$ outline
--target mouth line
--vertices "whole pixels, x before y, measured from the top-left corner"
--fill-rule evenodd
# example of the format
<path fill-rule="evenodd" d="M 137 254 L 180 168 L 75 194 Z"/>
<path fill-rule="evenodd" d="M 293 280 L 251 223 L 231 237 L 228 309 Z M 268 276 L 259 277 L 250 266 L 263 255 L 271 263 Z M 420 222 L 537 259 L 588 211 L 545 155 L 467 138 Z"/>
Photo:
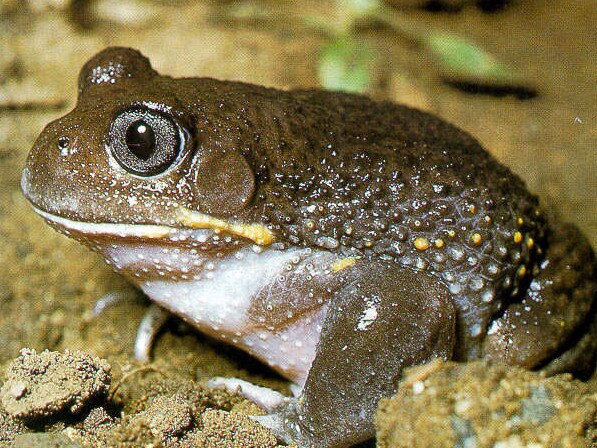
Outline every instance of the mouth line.
<path fill-rule="evenodd" d="M 77 232 L 85 235 L 106 236 L 114 236 L 122 238 L 164 239 L 178 236 L 187 229 L 182 229 L 163 225 L 141 224 L 107 223 L 92 223 L 73 220 L 55 215 L 33 206 L 34 211 L 50 223 L 69 231 Z M 209 232 L 205 229 L 206 236 L 214 232 Z"/>
<path fill-rule="evenodd" d="M 181 207 L 177 211 L 174 218 L 176 223 L 182 226 L 178 227 L 165 225 L 112 223 L 92 223 L 73 220 L 52 214 L 33 205 L 33 210 L 51 224 L 63 229 L 89 235 L 99 236 L 104 235 L 126 238 L 169 239 L 174 241 L 191 237 L 200 241 L 222 233 L 252 241 L 256 245 L 265 247 L 271 245 L 275 238 L 272 232 L 261 224 L 256 223 L 244 224 L 229 222 Z"/>
<path fill-rule="evenodd" d="M 176 223 L 182 227 L 175 226 L 152 224 L 105 223 L 98 223 L 78 221 L 62 217 L 43 210 L 33 205 L 34 211 L 47 221 L 50 225 L 68 236 L 72 233 L 79 234 L 89 237 L 114 237 L 124 239 L 139 239 L 177 242 L 189 240 L 201 243 L 220 241 L 226 243 L 239 238 L 250 241 L 256 245 L 264 247 L 269 246 L 274 240 L 273 234 L 266 228 L 260 224 L 237 224 L 231 223 L 180 207 L 175 216 Z"/>

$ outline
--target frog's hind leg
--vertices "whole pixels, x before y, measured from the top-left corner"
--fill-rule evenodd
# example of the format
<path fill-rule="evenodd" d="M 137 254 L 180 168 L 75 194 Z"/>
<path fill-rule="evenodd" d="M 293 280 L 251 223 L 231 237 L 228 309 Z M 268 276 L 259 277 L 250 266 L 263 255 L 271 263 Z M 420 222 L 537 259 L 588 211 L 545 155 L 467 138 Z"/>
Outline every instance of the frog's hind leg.
<path fill-rule="evenodd" d="M 315 357 L 296 410 L 296 417 L 285 420 L 295 421 L 299 428 L 299 446 L 343 447 L 366 440 L 374 435 L 373 417 L 379 400 L 396 392 L 402 369 L 406 366 L 425 363 L 435 358 L 449 359 L 452 355 L 455 333 L 455 309 L 447 288 L 435 278 L 423 272 L 380 263 L 370 267 L 356 280 L 339 292 L 326 318 Z"/>
<path fill-rule="evenodd" d="M 544 368 L 549 375 L 566 371 L 581 377 L 588 377 L 594 371 L 597 353 L 597 265 L 590 244 L 575 226 L 564 224 L 556 227 L 551 231 L 547 241 L 548 250 L 521 303 L 510 305 L 502 317 L 496 320 L 489 329 L 484 348 L 488 358 L 529 368 Z"/>
<path fill-rule="evenodd" d="M 571 372 L 576 374 L 579 378 L 584 380 L 588 379 L 597 367 L 597 316 L 594 316 L 592 324 L 588 327 L 588 331 L 582 335 L 579 339 L 571 339 L 572 343 L 565 347 L 555 358 L 551 359 L 549 363 L 540 367 L 549 375 L 565 372 Z"/>

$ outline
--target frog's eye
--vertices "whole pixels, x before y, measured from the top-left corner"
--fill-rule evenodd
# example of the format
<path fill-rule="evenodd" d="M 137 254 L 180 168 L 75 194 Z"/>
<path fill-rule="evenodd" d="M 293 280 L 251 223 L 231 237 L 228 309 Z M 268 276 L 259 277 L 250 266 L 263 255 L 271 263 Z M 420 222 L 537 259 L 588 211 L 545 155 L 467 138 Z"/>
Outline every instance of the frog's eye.
<path fill-rule="evenodd" d="M 127 171 L 140 176 L 152 176 L 163 172 L 175 162 L 182 149 L 181 132 L 179 126 L 169 117 L 157 111 L 149 109 L 133 109 L 123 112 L 114 119 L 111 126 L 109 136 L 109 146 L 116 161 Z"/>

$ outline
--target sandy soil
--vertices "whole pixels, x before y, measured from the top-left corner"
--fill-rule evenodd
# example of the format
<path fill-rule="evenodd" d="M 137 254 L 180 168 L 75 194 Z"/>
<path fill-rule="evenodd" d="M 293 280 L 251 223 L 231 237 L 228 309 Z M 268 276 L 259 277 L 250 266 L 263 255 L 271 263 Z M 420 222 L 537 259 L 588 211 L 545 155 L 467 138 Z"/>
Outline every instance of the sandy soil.
<path fill-rule="evenodd" d="M 486 447 L 576 447 L 589 446 L 596 442 L 589 430 L 595 423 L 597 416 L 597 396 L 594 392 L 595 385 L 574 380 L 568 375 L 559 375 L 545 379 L 540 373 L 526 371 L 522 369 L 488 365 L 482 362 L 464 364 L 435 362 L 428 365 L 407 369 L 400 388 L 392 399 L 383 399 L 380 403 L 377 416 L 377 446 L 381 448 L 417 448 L 432 447 L 443 448 L 477 446 Z"/>
<path fill-rule="evenodd" d="M 108 45 L 133 46 L 145 53 L 158 71 L 176 76 L 210 76 L 248 81 L 278 87 L 317 86 L 317 53 L 325 37 L 302 24 L 301 17 L 320 15 L 332 21 L 336 17 L 332 3 L 315 1 L 261 3 L 274 12 L 251 20 L 234 19 L 226 14 L 228 2 L 188 1 L 166 2 L 137 0 L 92 2 L 89 10 L 69 10 L 65 0 L 7 1 L 0 3 L 0 255 L 0 381 L 6 381 L 5 369 L 22 348 L 83 351 L 110 363 L 111 399 L 80 419 L 62 416 L 51 423 L 25 428 L 22 421 L 0 413 L 1 443 L 7 443 L 20 433 L 16 446 L 66 446 L 70 443 L 104 443 L 108 434 L 124 446 L 191 440 L 211 446 L 250 446 L 250 439 L 271 447 L 271 436 L 252 426 L 241 414 L 256 410 L 240 399 L 226 395 L 212 396 L 196 385 L 214 376 L 236 376 L 286 392 L 287 383 L 242 353 L 201 336 L 173 317 L 155 346 L 153 362 L 147 367 L 132 359 L 132 346 L 136 328 L 149 303 L 93 253 L 49 229 L 29 208 L 18 187 L 20 172 L 29 149 L 45 124 L 68 111 L 75 99 L 75 83 L 79 68 L 92 54 Z M 504 12 L 488 15 L 469 5 L 457 14 L 435 14 L 411 9 L 404 13 L 416 23 L 468 37 L 517 69 L 525 82 L 537 89 L 538 97 L 529 100 L 465 93 L 444 83 L 437 76 L 433 59 L 394 33 L 374 27 L 363 30 L 360 37 L 374 50 L 374 83 L 370 93 L 377 98 L 389 98 L 431 111 L 471 132 L 499 159 L 521 175 L 547 206 L 567 220 L 577 223 L 597 246 L 597 132 L 595 6 L 592 0 L 574 2 L 519 0 Z M 97 299 L 108 294 L 119 294 L 126 297 L 97 316 L 91 312 Z M 151 428 L 156 414 L 165 407 L 177 409 L 176 418 L 168 427 Z M 234 442 L 245 429 L 248 438 Z M 52 435 L 31 432 L 51 429 Z M 63 437 L 53 445 L 50 437 Z M 108 432 L 89 430 L 100 426 Z M 119 419 L 121 409 L 128 417 Z M 231 431 L 237 424 L 243 431 Z"/>

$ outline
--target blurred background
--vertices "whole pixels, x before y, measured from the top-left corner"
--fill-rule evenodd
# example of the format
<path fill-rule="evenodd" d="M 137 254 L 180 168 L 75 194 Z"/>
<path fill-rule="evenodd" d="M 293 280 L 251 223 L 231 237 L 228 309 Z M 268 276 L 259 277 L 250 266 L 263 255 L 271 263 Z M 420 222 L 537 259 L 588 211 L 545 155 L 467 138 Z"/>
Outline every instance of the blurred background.
<path fill-rule="evenodd" d="M 141 301 L 131 306 L 125 320 L 118 321 L 116 316 L 91 320 L 88 313 L 97 297 L 116 291 L 129 294 L 132 290 L 93 253 L 53 232 L 30 210 L 17 185 L 27 152 L 46 123 L 66 113 L 75 104 L 77 71 L 88 58 L 107 45 L 132 46 L 142 51 L 160 73 L 176 76 L 204 76 L 245 81 L 282 88 L 320 87 L 360 92 L 430 111 L 470 132 L 496 157 L 521 176 L 549 210 L 579 225 L 597 247 L 597 6 L 594 0 L 355 0 L 247 1 L 165 0 L 0 0 L 0 266 L 0 361 L 13 357 L 22 346 L 59 349 L 99 343 L 92 349 L 101 356 L 129 355 L 136 325 L 146 305 Z M 213 363 L 197 377 L 223 374 Z M 169 357 L 168 335 L 155 350 Z M 185 342 L 176 341 L 175 351 L 185 351 Z M 183 357 L 184 368 L 200 368 Z M 222 362 L 235 367 L 231 359 Z"/>

